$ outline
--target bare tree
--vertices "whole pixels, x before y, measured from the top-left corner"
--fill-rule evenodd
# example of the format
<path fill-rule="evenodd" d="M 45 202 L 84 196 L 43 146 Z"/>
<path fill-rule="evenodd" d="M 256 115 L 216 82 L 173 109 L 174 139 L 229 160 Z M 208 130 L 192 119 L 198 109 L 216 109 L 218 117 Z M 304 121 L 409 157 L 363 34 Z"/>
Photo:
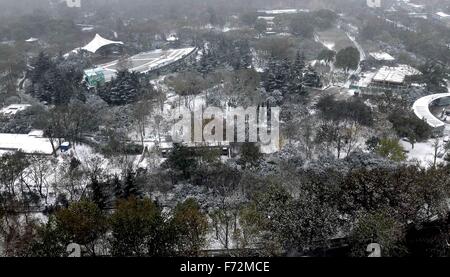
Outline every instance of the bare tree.
<path fill-rule="evenodd" d="M 144 142 L 146 135 L 146 130 L 148 126 L 149 120 L 148 120 L 151 115 L 152 111 L 152 107 L 150 102 L 146 100 L 142 100 L 135 104 L 133 110 L 133 116 L 135 129 L 137 132 L 139 136 L 142 147 L 144 147 Z"/>
<path fill-rule="evenodd" d="M 437 159 L 443 154 L 444 148 L 444 146 L 440 139 L 441 138 L 435 138 L 432 145 L 433 147 L 433 167 L 436 167 L 437 163 Z"/>
<path fill-rule="evenodd" d="M 28 173 L 28 177 L 31 182 L 31 185 L 35 187 L 41 198 L 45 199 L 45 203 L 47 203 L 47 199 L 49 191 L 50 182 L 50 178 L 49 178 L 53 171 L 52 168 L 56 167 L 55 166 L 54 161 L 44 156 L 40 155 L 31 155 L 28 160 L 29 160 L 29 165 L 27 169 Z"/>

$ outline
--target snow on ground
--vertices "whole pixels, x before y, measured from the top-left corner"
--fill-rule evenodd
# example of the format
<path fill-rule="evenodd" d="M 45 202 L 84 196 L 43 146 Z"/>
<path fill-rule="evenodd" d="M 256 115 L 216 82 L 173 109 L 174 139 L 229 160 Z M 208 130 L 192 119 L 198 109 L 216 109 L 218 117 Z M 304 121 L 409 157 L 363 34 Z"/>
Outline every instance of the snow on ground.
<path fill-rule="evenodd" d="M 348 32 L 347 31 L 347 36 L 352 42 L 359 52 L 360 54 L 360 62 L 357 69 L 354 71 L 350 71 L 349 73 L 349 77 L 352 75 L 359 75 L 362 69 L 361 66 L 361 62 L 365 60 L 366 60 L 366 56 L 365 52 L 363 48 L 357 41 L 355 37 L 353 36 Z M 351 84 L 351 82 L 350 78 L 349 78 L 345 85 L 346 88 L 349 88 Z"/>
<path fill-rule="evenodd" d="M 408 161 L 418 161 L 421 166 L 428 167 L 433 165 L 434 159 L 435 148 L 434 143 L 435 145 L 435 139 L 431 139 L 427 141 L 415 144 L 413 149 L 411 144 L 404 140 L 400 140 L 400 143 L 405 150 L 408 151 L 407 156 Z M 444 152 L 440 146 L 438 153 L 437 163 L 443 163 Z"/>
<path fill-rule="evenodd" d="M 251 48 L 252 61 L 252 65 L 257 72 L 261 73 L 265 71 L 265 63 L 264 59 L 261 59 L 258 54 L 256 50 L 253 48 Z"/>
<path fill-rule="evenodd" d="M 320 43 L 326 48 L 330 50 L 335 50 L 335 42 L 331 41 L 325 41 L 321 39 L 317 33 L 314 36 L 314 40 L 319 43 Z"/>
<path fill-rule="evenodd" d="M 361 88 L 365 88 L 369 87 L 369 86 L 377 72 L 365 72 L 359 75 L 360 79 L 355 83 L 356 86 Z"/>
<path fill-rule="evenodd" d="M 335 43 L 331 42 L 324 42 L 324 46 L 330 50 L 334 50 L 335 46 Z"/>
<path fill-rule="evenodd" d="M 73 149 L 74 156 L 80 161 L 82 166 L 88 171 L 92 171 L 97 168 L 102 169 L 110 175 L 120 175 L 126 168 L 129 163 L 136 167 L 139 162 L 141 155 L 130 155 L 126 156 L 126 160 L 116 159 L 109 159 L 101 154 L 96 152 L 93 148 L 87 145 L 83 144 L 81 145 L 77 145 L 75 149 Z"/>
<path fill-rule="evenodd" d="M 225 26 L 222 28 L 222 32 L 226 33 L 227 32 L 238 30 L 240 29 L 236 27 Z"/>
<path fill-rule="evenodd" d="M 360 61 L 362 61 L 366 60 L 366 55 L 364 50 L 362 46 L 357 42 L 356 38 L 349 33 L 347 31 L 347 36 L 353 43 L 360 53 Z"/>

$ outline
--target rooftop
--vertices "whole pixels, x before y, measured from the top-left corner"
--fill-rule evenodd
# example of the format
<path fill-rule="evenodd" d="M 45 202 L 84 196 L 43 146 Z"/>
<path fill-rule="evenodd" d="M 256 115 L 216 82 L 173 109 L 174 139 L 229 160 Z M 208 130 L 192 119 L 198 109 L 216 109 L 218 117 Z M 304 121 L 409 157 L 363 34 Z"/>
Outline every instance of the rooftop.
<path fill-rule="evenodd" d="M 23 153 L 30 154 L 38 153 L 39 154 L 51 155 L 53 152 L 53 150 L 49 139 L 38 135 L 39 131 L 34 131 L 29 134 L 8 134 L 0 133 L 0 150 L 7 151 L 22 151 Z"/>
<path fill-rule="evenodd" d="M 413 8 L 420 9 L 425 8 L 425 5 L 416 4 L 412 3 L 407 3 L 407 5 Z"/>
<path fill-rule="evenodd" d="M 450 17 L 450 15 L 443 12 L 437 12 L 436 15 L 440 16 L 438 17 L 446 18 Z"/>
<path fill-rule="evenodd" d="M 272 21 L 276 18 L 273 16 L 259 16 L 258 19 L 261 19 L 267 21 Z"/>
<path fill-rule="evenodd" d="M 409 76 L 419 75 L 422 73 L 416 69 L 407 65 L 399 65 L 395 67 L 393 67 L 383 66 L 375 75 L 373 79 L 373 81 L 380 82 L 386 82 L 399 84 L 403 83 L 406 77 Z"/>
<path fill-rule="evenodd" d="M 84 71 L 84 74 L 87 76 L 97 76 L 99 74 L 103 74 L 103 69 L 101 68 L 96 68 L 92 69 L 88 69 Z"/>
<path fill-rule="evenodd" d="M 374 52 L 370 53 L 370 56 L 377 60 L 382 61 L 394 61 L 395 59 L 394 57 L 389 54 L 385 52 Z"/>
<path fill-rule="evenodd" d="M 28 38 L 30 39 L 25 40 L 25 42 L 34 42 L 38 41 L 38 39 L 33 37 Z"/>
<path fill-rule="evenodd" d="M 7 116 L 11 116 L 16 114 L 21 111 L 25 110 L 30 107 L 32 106 L 28 104 L 12 104 L 0 110 L 0 114 L 6 115 Z"/>
<path fill-rule="evenodd" d="M 171 42 L 178 41 L 179 39 L 176 34 L 171 34 L 167 37 L 166 41 Z"/>
<path fill-rule="evenodd" d="M 96 34 L 95 38 L 88 44 L 85 46 L 80 49 L 82 49 L 92 53 L 96 53 L 101 47 L 108 45 L 115 45 L 113 44 L 119 45 L 123 45 L 124 43 L 120 41 L 114 41 L 106 39 L 102 37 L 98 34 Z"/>
<path fill-rule="evenodd" d="M 276 9 L 272 10 L 258 10 L 258 12 L 267 14 L 268 15 L 272 15 L 289 14 L 293 14 L 303 12 L 309 12 L 309 10 L 305 9 Z"/>
<path fill-rule="evenodd" d="M 84 50 L 93 53 L 95 53 L 101 48 L 108 45 L 124 45 L 124 43 L 120 41 L 115 41 L 109 40 L 104 38 L 98 34 L 96 34 L 96 35 L 92 41 L 83 47 L 77 48 L 70 52 L 65 54 L 64 57 L 70 56 L 68 55 L 72 53 L 77 53 L 81 50 Z"/>

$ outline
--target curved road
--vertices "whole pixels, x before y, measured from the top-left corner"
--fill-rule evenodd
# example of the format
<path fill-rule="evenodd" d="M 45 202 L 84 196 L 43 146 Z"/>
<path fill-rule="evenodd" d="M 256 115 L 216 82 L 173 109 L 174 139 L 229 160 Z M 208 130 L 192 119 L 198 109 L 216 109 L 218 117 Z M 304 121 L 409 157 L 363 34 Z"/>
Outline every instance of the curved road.
<path fill-rule="evenodd" d="M 444 128 L 448 134 L 450 131 L 450 124 L 444 122 L 437 118 L 431 112 L 429 108 L 430 104 L 439 99 L 447 97 L 450 97 L 450 86 L 448 93 L 443 93 L 428 95 L 417 100 L 415 102 L 413 105 L 413 110 L 417 117 L 426 121 L 431 127 L 436 128 Z"/>

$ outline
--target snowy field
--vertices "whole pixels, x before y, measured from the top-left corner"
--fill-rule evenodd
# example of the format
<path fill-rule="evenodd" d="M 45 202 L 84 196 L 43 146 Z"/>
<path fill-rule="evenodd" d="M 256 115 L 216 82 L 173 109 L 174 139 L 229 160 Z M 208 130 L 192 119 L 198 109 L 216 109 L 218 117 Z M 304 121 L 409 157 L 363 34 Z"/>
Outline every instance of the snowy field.
<path fill-rule="evenodd" d="M 404 140 L 400 140 L 400 143 L 407 153 L 407 157 L 408 161 L 414 162 L 418 162 L 421 166 L 425 167 L 429 167 L 433 165 L 434 161 L 435 151 L 436 147 L 436 143 L 435 139 L 431 139 L 425 142 L 416 143 L 413 149 L 411 144 Z M 443 148 L 443 143 L 442 141 L 438 143 L 438 147 L 436 163 L 440 164 L 444 162 L 445 150 Z"/>
<path fill-rule="evenodd" d="M 338 51 L 350 46 L 354 46 L 351 40 L 346 36 L 345 32 L 337 28 L 333 28 L 333 29 L 325 31 L 319 32 L 316 35 L 315 40 L 318 42 L 322 43 L 327 49 L 332 50 Z"/>

